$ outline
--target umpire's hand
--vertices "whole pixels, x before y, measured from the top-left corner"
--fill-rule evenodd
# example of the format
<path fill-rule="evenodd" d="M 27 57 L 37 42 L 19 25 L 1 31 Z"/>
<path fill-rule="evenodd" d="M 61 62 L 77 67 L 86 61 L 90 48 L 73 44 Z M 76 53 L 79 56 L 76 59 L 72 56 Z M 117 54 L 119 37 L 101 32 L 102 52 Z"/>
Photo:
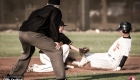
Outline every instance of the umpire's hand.
<path fill-rule="evenodd" d="M 60 43 L 56 42 L 55 41 L 56 47 L 55 46 L 56 50 L 59 50 L 61 47 Z"/>

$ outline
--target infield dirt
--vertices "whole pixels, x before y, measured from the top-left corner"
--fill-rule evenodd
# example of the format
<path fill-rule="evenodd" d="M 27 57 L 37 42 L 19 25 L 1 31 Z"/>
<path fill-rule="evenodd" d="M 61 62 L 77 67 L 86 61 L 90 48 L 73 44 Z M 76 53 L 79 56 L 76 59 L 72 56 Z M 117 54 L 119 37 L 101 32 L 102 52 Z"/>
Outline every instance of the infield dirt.
<path fill-rule="evenodd" d="M 72 69 L 68 68 L 66 71 L 66 74 L 75 74 L 90 73 L 140 73 L 140 57 L 138 56 L 132 56 L 130 57 L 129 57 L 121 71 L 115 72 L 109 70 L 105 70 L 101 69 L 91 68 L 89 64 L 87 64 L 83 67 L 82 68 L 75 66 L 76 67 Z M 6 75 L 10 70 L 14 64 L 17 59 L 18 58 L 0 58 L 0 77 L 2 80 L 2 77 Z M 49 73 L 45 72 L 40 73 L 34 72 L 26 72 L 24 75 L 24 80 L 30 80 L 44 78 L 52 76 L 55 76 L 54 72 L 47 72 Z M 40 61 L 40 59 L 36 57 L 33 57 L 31 60 L 29 65 L 36 64 L 43 64 Z M 68 58 L 67 61 L 68 64 L 72 64 L 71 63 L 73 60 L 74 59 Z M 77 58 L 75 60 L 79 60 L 82 58 Z"/>

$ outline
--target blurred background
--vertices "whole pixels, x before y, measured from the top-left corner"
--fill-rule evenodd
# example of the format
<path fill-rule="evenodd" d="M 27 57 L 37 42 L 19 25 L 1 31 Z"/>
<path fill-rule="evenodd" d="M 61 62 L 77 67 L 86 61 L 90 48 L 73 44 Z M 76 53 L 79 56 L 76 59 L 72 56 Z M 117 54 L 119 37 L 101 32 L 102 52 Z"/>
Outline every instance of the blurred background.
<path fill-rule="evenodd" d="M 102 31 L 115 31 L 118 26 L 120 22 L 124 21 L 128 21 L 132 23 L 134 33 L 140 31 L 140 0 L 61 0 L 61 5 L 60 9 L 62 12 L 63 17 L 63 21 L 69 26 L 64 28 L 66 29 L 64 30 L 73 31 L 80 31 L 93 30 L 98 29 Z M 0 31 L 6 30 L 9 29 L 18 30 L 23 21 L 26 20 L 32 11 L 42 7 L 46 6 L 47 2 L 47 0 L 0 0 Z"/>

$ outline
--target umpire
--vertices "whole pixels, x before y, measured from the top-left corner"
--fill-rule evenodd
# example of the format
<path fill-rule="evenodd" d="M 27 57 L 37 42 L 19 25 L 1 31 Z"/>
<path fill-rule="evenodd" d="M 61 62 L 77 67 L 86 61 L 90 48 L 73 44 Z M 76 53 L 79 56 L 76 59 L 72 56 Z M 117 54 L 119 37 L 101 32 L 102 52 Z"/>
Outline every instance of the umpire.
<path fill-rule="evenodd" d="M 19 38 L 22 45 L 23 51 L 24 51 L 23 53 L 16 62 L 15 64 L 8 75 L 9 77 L 18 76 L 23 76 L 29 64 L 31 58 L 35 50 L 35 46 L 36 47 L 43 51 L 50 59 L 56 76 L 56 79 L 61 80 L 65 80 L 65 72 L 62 55 L 62 50 L 60 49 L 59 38 L 59 25 L 61 21 L 62 15 L 61 11 L 58 9 L 60 4 L 60 0 L 49 0 L 47 4 L 47 6 L 45 6 L 42 8 L 36 10 L 32 12 L 28 19 L 27 20 L 23 22 L 22 26 L 20 27 Z"/>

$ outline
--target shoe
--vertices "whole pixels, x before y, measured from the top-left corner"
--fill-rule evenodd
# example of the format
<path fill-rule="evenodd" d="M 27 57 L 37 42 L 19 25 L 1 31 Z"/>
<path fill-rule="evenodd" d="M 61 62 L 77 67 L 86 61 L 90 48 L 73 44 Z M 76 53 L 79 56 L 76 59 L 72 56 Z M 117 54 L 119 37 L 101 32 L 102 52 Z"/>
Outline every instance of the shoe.
<path fill-rule="evenodd" d="M 75 67 L 71 65 L 66 65 L 67 68 L 69 68 L 73 69 Z"/>
<path fill-rule="evenodd" d="M 8 74 L 2 78 L 4 79 L 2 80 L 22 80 L 22 76 L 12 76 Z"/>
<path fill-rule="evenodd" d="M 33 72 L 33 66 L 35 65 L 31 65 L 31 67 L 30 65 L 26 71 L 27 72 Z"/>
<path fill-rule="evenodd" d="M 73 65 L 77 65 L 77 66 L 81 67 L 80 64 L 80 62 L 78 61 L 73 61 L 72 63 Z"/>

